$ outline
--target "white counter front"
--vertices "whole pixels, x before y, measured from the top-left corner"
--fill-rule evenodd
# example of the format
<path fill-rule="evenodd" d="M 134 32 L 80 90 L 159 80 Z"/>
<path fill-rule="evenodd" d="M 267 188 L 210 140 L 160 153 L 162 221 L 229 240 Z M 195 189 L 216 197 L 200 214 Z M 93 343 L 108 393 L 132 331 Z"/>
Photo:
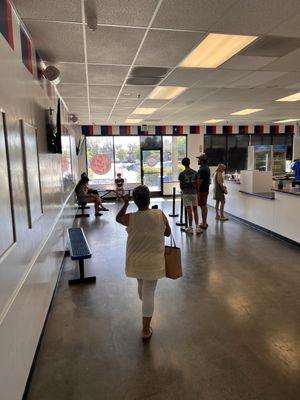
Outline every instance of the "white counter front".
<path fill-rule="evenodd" d="M 275 199 L 273 200 L 239 192 L 241 186 L 235 182 L 227 181 L 225 183 L 228 189 L 228 194 L 226 197 L 225 211 L 237 217 L 292 240 L 300 244 L 300 196 L 293 195 L 287 193 L 275 192 Z M 215 202 L 212 198 L 212 188 L 211 186 L 208 202 L 208 204 L 214 206 Z"/>

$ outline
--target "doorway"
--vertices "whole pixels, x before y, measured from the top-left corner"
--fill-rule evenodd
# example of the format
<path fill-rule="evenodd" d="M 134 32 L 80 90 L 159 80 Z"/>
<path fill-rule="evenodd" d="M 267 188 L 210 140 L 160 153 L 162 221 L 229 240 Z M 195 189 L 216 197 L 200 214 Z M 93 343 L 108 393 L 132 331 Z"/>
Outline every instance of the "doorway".
<path fill-rule="evenodd" d="M 162 196 L 162 149 L 149 149 L 145 150 L 141 150 L 142 184 L 148 186 L 151 193 L 151 195 Z"/>

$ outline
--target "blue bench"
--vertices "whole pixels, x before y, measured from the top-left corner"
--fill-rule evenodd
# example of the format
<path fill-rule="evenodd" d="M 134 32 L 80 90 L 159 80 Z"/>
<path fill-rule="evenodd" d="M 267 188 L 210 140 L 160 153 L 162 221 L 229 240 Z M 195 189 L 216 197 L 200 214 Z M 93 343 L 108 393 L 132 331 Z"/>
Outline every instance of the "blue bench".
<path fill-rule="evenodd" d="M 97 280 L 95 276 L 89 277 L 85 277 L 84 272 L 84 260 L 92 257 L 92 254 L 88 244 L 82 228 L 69 228 L 68 231 L 69 242 L 70 252 L 70 256 L 72 260 L 77 260 L 79 264 L 79 269 L 80 277 L 76 279 L 69 280 L 69 284 L 88 283 L 93 283 Z"/>

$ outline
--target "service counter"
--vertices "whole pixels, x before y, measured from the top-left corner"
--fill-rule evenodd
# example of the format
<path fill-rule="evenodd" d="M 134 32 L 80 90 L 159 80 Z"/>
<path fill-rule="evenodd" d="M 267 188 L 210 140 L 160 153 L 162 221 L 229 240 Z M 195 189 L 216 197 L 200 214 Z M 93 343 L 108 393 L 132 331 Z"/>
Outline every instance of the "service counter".
<path fill-rule="evenodd" d="M 228 194 L 226 197 L 225 211 L 245 221 L 256 225 L 283 237 L 296 242 L 300 244 L 300 194 L 299 190 L 284 189 L 280 190 L 274 189 L 275 196 L 258 196 L 240 191 L 240 184 L 233 181 L 226 181 L 225 184 L 228 189 Z M 208 200 L 209 205 L 214 206 L 212 184 Z"/>

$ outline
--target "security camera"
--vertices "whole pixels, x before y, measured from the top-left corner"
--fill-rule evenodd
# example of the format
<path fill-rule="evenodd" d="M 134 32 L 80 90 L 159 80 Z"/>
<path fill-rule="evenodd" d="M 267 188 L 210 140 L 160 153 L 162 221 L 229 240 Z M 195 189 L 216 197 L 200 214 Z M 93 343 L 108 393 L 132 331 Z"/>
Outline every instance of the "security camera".
<path fill-rule="evenodd" d="M 78 121 L 78 117 L 76 115 L 72 114 L 69 115 L 69 120 L 74 123 L 76 124 Z"/>

